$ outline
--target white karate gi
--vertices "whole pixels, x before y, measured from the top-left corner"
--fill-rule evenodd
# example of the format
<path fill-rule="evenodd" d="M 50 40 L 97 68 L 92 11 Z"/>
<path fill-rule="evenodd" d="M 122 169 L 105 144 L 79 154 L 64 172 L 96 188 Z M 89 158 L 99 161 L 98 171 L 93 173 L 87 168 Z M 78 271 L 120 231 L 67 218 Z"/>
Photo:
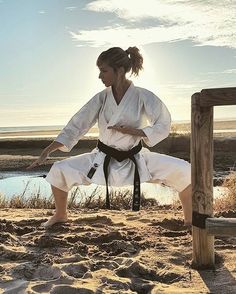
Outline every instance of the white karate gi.
<path fill-rule="evenodd" d="M 55 140 L 63 144 L 60 150 L 68 153 L 82 136 L 87 133 L 94 124 L 98 121 L 99 135 L 99 140 L 108 145 L 119 150 L 128 150 L 137 145 L 141 139 L 141 137 L 122 133 L 108 128 L 108 126 L 119 125 L 142 129 L 147 136 L 142 140 L 149 146 L 154 146 L 168 136 L 170 128 L 171 120 L 170 113 L 162 101 L 154 94 L 146 89 L 134 86 L 132 82 L 120 103 L 117 104 L 110 87 L 97 94 L 75 114 Z M 101 185 L 105 185 L 105 179 L 103 169 L 104 153 L 95 148 L 92 152 L 76 156 L 54 163 L 46 178 L 49 183 L 58 188 L 67 192 L 73 187 L 81 184 L 86 185 L 93 183 Z M 140 178 L 140 182 L 162 183 L 175 189 L 180 192 L 184 189 L 191 183 L 190 168 L 190 164 L 184 160 L 150 151 L 146 148 L 143 148 L 135 157 L 137 162 Z M 118 186 L 133 185 L 134 173 L 134 163 L 129 159 L 119 162 L 112 158 L 111 159 L 108 170 L 109 171 L 108 182 L 110 186 Z M 91 179 L 86 176 L 93 165 L 97 164 L 96 171 Z"/>

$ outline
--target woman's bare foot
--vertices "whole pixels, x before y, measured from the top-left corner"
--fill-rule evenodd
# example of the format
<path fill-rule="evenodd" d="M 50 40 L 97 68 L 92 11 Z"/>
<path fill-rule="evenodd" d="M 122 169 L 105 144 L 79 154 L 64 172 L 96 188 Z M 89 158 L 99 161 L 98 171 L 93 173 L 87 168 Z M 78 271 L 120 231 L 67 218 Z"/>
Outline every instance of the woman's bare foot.
<path fill-rule="evenodd" d="M 57 214 L 54 214 L 48 221 L 40 225 L 43 226 L 41 227 L 48 228 L 52 226 L 57 223 L 64 223 L 68 221 L 68 219 L 67 214 L 62 216 L 58 216 Z"/>

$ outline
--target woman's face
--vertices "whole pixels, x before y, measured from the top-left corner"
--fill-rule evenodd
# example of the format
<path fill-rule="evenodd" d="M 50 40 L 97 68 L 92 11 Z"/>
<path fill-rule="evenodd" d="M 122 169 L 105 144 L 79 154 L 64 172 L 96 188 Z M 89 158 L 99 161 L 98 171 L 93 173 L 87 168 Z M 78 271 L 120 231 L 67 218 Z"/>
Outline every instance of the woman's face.
<path fill-rule="evenodd" d="M 117 81 L 117 74 L 112 67 L 111 67 L 105 63 L 103 63 L 98 66 L 100 72 L 99 75 L 99 79 L 101 79 L 105 86 L 108 87 L 114 85 Z"/>

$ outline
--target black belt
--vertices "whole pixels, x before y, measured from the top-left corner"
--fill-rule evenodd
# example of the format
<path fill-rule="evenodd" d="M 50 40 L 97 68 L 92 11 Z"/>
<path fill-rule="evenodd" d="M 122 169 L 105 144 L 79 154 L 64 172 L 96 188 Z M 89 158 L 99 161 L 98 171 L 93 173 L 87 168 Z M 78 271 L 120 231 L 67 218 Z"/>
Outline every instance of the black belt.
<path fill-rule="evenodd" d="M 138 211 L 140 208 L 140 180 L 137 163 L 135 158 L 134 155 L 138 153 L 142 148 L 141 140 L 138 145 L 127 151 L 121 151 L 111 147 L 103 143 L 99 140 L 98 141 L 97 146 L 99 150 L 105 153 L 106 155 L 104 160 L 103 167 L 106 183 L 106 208 L 110 209 L 110 203 L 108 187 L 108 168 L 111 158 L 115 158 L 116 160 L 120 162 L 128 158 L 133 161 L 134 165 L 135 165 L 134 180 L 133 200 L 132 209 L 134 211 Z"/>

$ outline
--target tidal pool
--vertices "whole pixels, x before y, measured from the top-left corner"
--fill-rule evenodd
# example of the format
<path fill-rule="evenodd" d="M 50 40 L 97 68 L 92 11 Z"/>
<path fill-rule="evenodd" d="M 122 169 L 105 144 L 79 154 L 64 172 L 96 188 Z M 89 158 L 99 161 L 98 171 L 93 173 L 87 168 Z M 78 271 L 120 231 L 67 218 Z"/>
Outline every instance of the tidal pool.
<path fill-rule="evenodd" d="M 37 195 L 48 198 L 52 195 L 50 184 L 42 177 L 39 177 L 44 173 L 34 172 L 0 172 L 0 194 L 7 199 L 9 199 L 15 196 L 19 196 L 23 195 L 26 199 L 32 196 Z M 147 183 L 143 183 L 141 186 L 141 190 L 145 195 L 146 198 L 153 198 L 157 200 L 160 204 L 172 204 L 174 200 L 178 199 L 178 193 L 174 190 L 168 187 L 156 184 Z M 99 186 L 92 184 L 88 186 L 81 185 L 77 197 L 80 197 L 80 195 L 87 196 L 91 195 L 97 187 L 99 194 L 105 195 L 105 186 Z M 214 197 L 218 197 L 222 195 L 225 191 L 225 189 L 221 187 L 214 187 Z M 123 190 L 130 189 L 132 194 L 132 186 L 127 186 L 129 187 L 117 188 L 111 190 Z M 72 192 L 77 188 L 74 188 L 70 191 Z"/>

